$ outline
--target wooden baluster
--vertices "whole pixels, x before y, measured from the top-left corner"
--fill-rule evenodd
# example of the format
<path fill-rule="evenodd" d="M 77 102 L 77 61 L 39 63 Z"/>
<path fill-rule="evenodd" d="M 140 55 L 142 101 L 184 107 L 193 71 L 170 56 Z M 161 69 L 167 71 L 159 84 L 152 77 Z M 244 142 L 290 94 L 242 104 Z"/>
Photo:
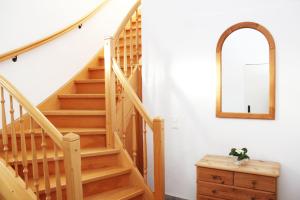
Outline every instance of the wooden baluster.
<path fill-rule="evenodd" d="M 116 51 L 117 59 L 117 63 L 120 68 L 120 62 L 121 64 L 120 57 L 120 39 L 118 36 L 117 41 L 117 45 L 116 43 L 117 47 L 117 53 Z"/>
<path fill-rule="evenodd" d="M 26 140 L 24 130 L 24 124 L 23 113 L 23 109 L 21 105 L 19 105 L 20 118 L 19 119 L 20 126 L 21 142 L 21 150 L 22 156 L 23 172 L 25 180 L 25 184 L 26 190 L 28 187 L 28 166 L 27 155 L 26 144 Z"/>
<path fill-rule="evenodd" d="M 136 64 L 139 64 L 139 32 L 137 28 L 136 29 L 136 52 L 135 50 L 136 58 Z M 136 11 L 136 25 L 137 27 L 139 23 L 138 20 L 139 16 L 138 15 L 138 8 Z"/>
<path fill-rule="evenodd" d="M 127 38 L 126 27 L 125 25 L 123 36 L 123 51 L 124 51 L 123 55 L 124 53 L 123 57 L 124 73 L 127 78 Z"/>
<path fill-rule="evenodd" d="M 133 29 L 132 20 L 132 16 L 130 19 L 130 65 L 131 75 L 133 72 Z"/>
<path fill-rule="evenodd" d="M 123 143 L 123 148 L 126 149 L 126 132 L 125 125 L 125 121 L 124 112 L 125 114 L 124 101 L 125 98 L 124 93 L 125 93 L 123 89 L 122 90 L 122 94 L 120 95 L 122 95 L 121 99 L 122 97 L 121 102 L 121 127 L 122 133 L 121 131 Z"/>
<path fill-rule="evenodd" d="M 2 86 L 1 88 L 1 100 L 2 116 L 2 134 L 3 148 L 5 160 L 7 165 L 8 165 L 8 144 L 7 127 L 6 118 L 5 105 L 4 90 Z"/>
<path fill-rule="evenodd" d="M 11 94 L 10 96 L 10 108 L 11 124 L 11 137 L 12 149 L 13 159 L 15 174 L 16 178 L 18 175 L 18 152 L 16 136 L 15 130 L 14 119 L 14 115 L 13 98 Z"/>
<path fill-rule="evenodd" d="M 37 198 L 37 200 L 39 199 L 39 181 L 38 168 L 37 159 L 36 148 L 35 137 L 34 126 L 34 122 L 31 116 L 30 118 L 30 128 L 31 142 L 32 160 L 33 179 L 34 188 Z"/>
<path fill-rule="evenodd" d="M 61 181 L 60 170 L 59 161 L 58 152 L 56 144 L 52 144 L 54 145 L 54 156 L 55 168 L 56 184 L 56 200 L 62 200 L 62 192 Z"/>
<path fill-rule="evenodd" d="M 46 134 L 44 130 L 42 128 L 42 141 L 41 145 L 43 153 L 43 170 L 44 178 L 45 188 L 46 200 L 50 200 L 51 199 L 50 188 L 50 186 L 49 171 L 48 164 L 47 153 Z"/>
<path fill-rule="evenodd" d="M 133 108 L 132 119 L 132 125 L 133 133 L 132 138 L 133 142 L 132 140 L 133 148 L 133 160 L 135 167 L 136 165 L 137 149 L 137 142 L 136 127 L 136 113 L 135 108 Z"/>
<path fill-rule="evenodd" d="M 146 183 L 148 182 L 147 177 L 148 171 L 148 167 L 147 152 L 147 125 L 145 119 L 143 122 L 143 166 L 144 168 L 143 173 L 144 179 Z"/>

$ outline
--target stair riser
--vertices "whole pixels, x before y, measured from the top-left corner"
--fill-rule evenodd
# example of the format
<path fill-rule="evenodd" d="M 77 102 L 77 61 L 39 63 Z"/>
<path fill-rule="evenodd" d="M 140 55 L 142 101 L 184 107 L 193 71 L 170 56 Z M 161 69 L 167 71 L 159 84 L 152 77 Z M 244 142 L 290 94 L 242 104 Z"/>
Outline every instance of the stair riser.
<path fill-rule="evenodd" d="M 105 147 L 106 145 L 106 135 L 104 134 L 95 134 L 91 135 L 81 135 L 80 138 L 80 143 L 81 149 L 88 147 L 90 148 L 99 147 Z M 41 145 L 42 139 L 40 134 L 35 135 L 35 139 L 36 149 L 39 150 L 41 149 Z M 27 151 L 31 151 L 31 137 L 28 135 L 26 135 L 25 139 L 26 143 L 26 147 Z M 52 150 L 53 150 L 54 146 L 53 145 L 53 141 L 50 137 L 46 137 L 46 139 L 47 149 Z M 17 137 L 17 145 L 18 151 L 21 155 L 21 138 L 19 137 Z M 8 140 L 8 146 L 10 152 L 11 150 L 11 138 L 9 135 Z M 2 139 L 0 139 L 0 143 L 2 144 Z M 1 145 L 0 148 L 2 147 Z"/>
<path fill-rule="evenodd" d="M 128 175 L 124 175 L 116 177 L 115 177 L 100 181 L 96 181 L 89 183 L 83 184 L 83 195 L 84 197 L 87 196 L 97 193 L 103 192 L 112 189 L 110 188 L 115 188 L 119 187 L 124 186 L 129 183 Z M 56 194 L 54 190 L 51 193 L 51 200 L 55 200 L 56 198 Z M 40 199 L 43 200 L 45 199 L 45 195 L 44 192 L 41 192 L 40 195 Z M 63 199 L 66 199 L 66 190 L 67 189 L 63 188 Z"/>
<path fill-rule="evenodd" d="M 81 94 L 101 94 L 105 93 L 105 83 L 76 83 L 76 93 Z"/>
<path fill-rule="evenodd" d="M 108 155 L 102 155 L 87 157 L 82 157 L 81 162 L 81 166 L 82 170 L 86 170 L 90 169 L 90 170 L 94 169 L 98 169 L 102 167 L 108 167 L 112 166 L 117 165 L 118 161 L 118 154 L 112 154 Z M 52 158 L 51 160 L 48 160 L 49 175 L 55 175 L 55 163 Z M 43 177 L 44 176 L 43 171 L 43 164 L 42 160 L 38 160 L 38 169 L 39 177 Z M 32 161 L 28 162 L 28 172 L 29 180 L 33 178 Z M 65 174 L 64 167 L 64 163 L 62 158 L 60 158 L 59 163 L 60 170 L 60 174 Z M 23 178 L 24 178 L 23 169 L 23 167 L 21 163 L 18 166 L 19 175 Z"/>
<path fill-rule="evenodd" d="M 98 69 L 96 70 L 89 70 L 89 78 L 92 79 L 104 79 L 105 75 L 104 76 L 105 72 L 104 69 Z"/>
<path fill-rule="evenodd" d="M 122 45 L 120 48 L 120 52 L 123 56 L 124 52 L 123 54 L 124 48 Z M 127 50 L 126 48 L 127 52 L 127 55 L 130 55 L 130 46 L 127 46 Z M 133 47 L 133 55 L 135 56 L 136 55 L 135 50 L 136 52 L 135 44 Z M 142 48 L 141 47 L 140 45 L 138 51 L 139 51 L 139 55 L 141 55 Z M 117 52 L 117 49 L 114 50 Z"/>
<path fill-rule="evenodd" d="M 105 110 L 105 98 L 63 98 L 65 99 L 60 99 L 60 108 L 63 109 L 67 109 L 86 110 Z"/>
<path fill-rule="evenodd" d="M 89 183 L 83 185 L 83 190 L 84 196 L 87 196 L 92 195 L 98 193 L 104 192 L 109 190 L 116 189 L 116 188 L 128 185 L 130 181 L 129 178 L 129 174 L 124 174 L 126 175 L 122 175 L 118 176 L 103 180 L 96 181 Z"/>
<path fill-rule="evenodd" d="M 47 117 L 50 121 L 52 123 L 57 127 L 72 128 L 76 127 L 79 128 L 105 128 L 106 123 L 105 119 L 105 115 L 97 115 L 77 116 L 61 116 L 58 115 L 54 116 L 47 116 Z"/>

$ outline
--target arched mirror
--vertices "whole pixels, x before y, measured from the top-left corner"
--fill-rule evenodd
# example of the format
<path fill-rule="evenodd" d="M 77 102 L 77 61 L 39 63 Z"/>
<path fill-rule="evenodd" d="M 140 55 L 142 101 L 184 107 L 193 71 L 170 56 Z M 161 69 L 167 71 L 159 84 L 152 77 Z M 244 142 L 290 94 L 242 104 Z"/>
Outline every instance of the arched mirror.
<path fill-rule="evenodd" d="M 225 31 L 220 38 L 217 45 L 218 86 L 217 91 L 217 101 L 216 116 L 223 118 L 236 118 L 259 119 L 275 119 L 275 45 L 273 37 L 267 29 L 257 23 L 249 22 L 243 22 L 232 26 Z"/>

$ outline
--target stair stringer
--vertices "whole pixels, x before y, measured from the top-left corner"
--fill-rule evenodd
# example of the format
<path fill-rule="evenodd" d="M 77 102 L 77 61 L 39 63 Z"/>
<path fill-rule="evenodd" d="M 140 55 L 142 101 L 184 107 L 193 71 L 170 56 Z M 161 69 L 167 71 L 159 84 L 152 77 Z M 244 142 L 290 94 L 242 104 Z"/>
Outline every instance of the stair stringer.
<path fill-rule="evenodd" d="M 14 169 L 10 166 L 7 166 L 2 158 L 0 158 L 0 186 L 1 184 L 0 191 L 0 199 L 3 200 L 19 200 L 21 195 L 22 199 L 30 200 L 34 200 L 36 199 L 36 195 L 34 193 L 31 189 L 32 188 L 25 189 L 25 184 L 23 180 L 19 177 L 15 177 L 15 173 Z"/>
<path fill-rule="evenodd" d="M 120 149 L 120 155 L 119 159 L 123 166 L 130 167 L 132 172 L 131 173 L 130 177 L 131 181 L 130 182 L 144 189 L 145 193 L 144 194 L 144 200 L 154 200 L 154 195 L 149 186 L 146 184 L 144 179 L 137 167 L 135 167 L 133 162 L 130 156 L 127 151 L 123 148 L 123 145 L 121 141 L 117 132 L 115 132 L 114 135 L 114 144 L 116 148 Z"/>

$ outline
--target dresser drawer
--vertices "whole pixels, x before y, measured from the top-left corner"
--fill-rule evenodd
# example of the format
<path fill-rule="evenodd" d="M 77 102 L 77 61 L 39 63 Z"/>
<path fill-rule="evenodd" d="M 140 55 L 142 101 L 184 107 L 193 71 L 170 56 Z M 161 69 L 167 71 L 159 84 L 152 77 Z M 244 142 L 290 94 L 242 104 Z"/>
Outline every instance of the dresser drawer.
<path fill-rule="evenodd" d="M 229 186 L 211 183 L 200 181 L 198 182 L 197 195 L 211 196 L 217 198 L 229 200 L 276 200 L 276 196 L 274 193 L 259 191 L 249 189 L 245 189 L 232 186 Z"/>
<path fill-rule="evenodd" d="M 197 200 L 225 200 L 223 199 L 212 197 L 206 196 L 198 194 L 197 196 Z"/>
<path fill-rule="evenodd" d="M 201 167 L 197 167 L 197 180 L 201 181 L 205 181 L 215 183 L 230 185 L 233 185 L 233 172 L 221 170 L 214 169 Z"/>
<path fill-rule="evenodd" d="M 276 179 L 277 178 L 258 175 L 249 174 L 241 173 L 236 172 L 234 176 L 234 185 L 236 186 L 254 189 L 272 192 L 276 192 Z"/>

